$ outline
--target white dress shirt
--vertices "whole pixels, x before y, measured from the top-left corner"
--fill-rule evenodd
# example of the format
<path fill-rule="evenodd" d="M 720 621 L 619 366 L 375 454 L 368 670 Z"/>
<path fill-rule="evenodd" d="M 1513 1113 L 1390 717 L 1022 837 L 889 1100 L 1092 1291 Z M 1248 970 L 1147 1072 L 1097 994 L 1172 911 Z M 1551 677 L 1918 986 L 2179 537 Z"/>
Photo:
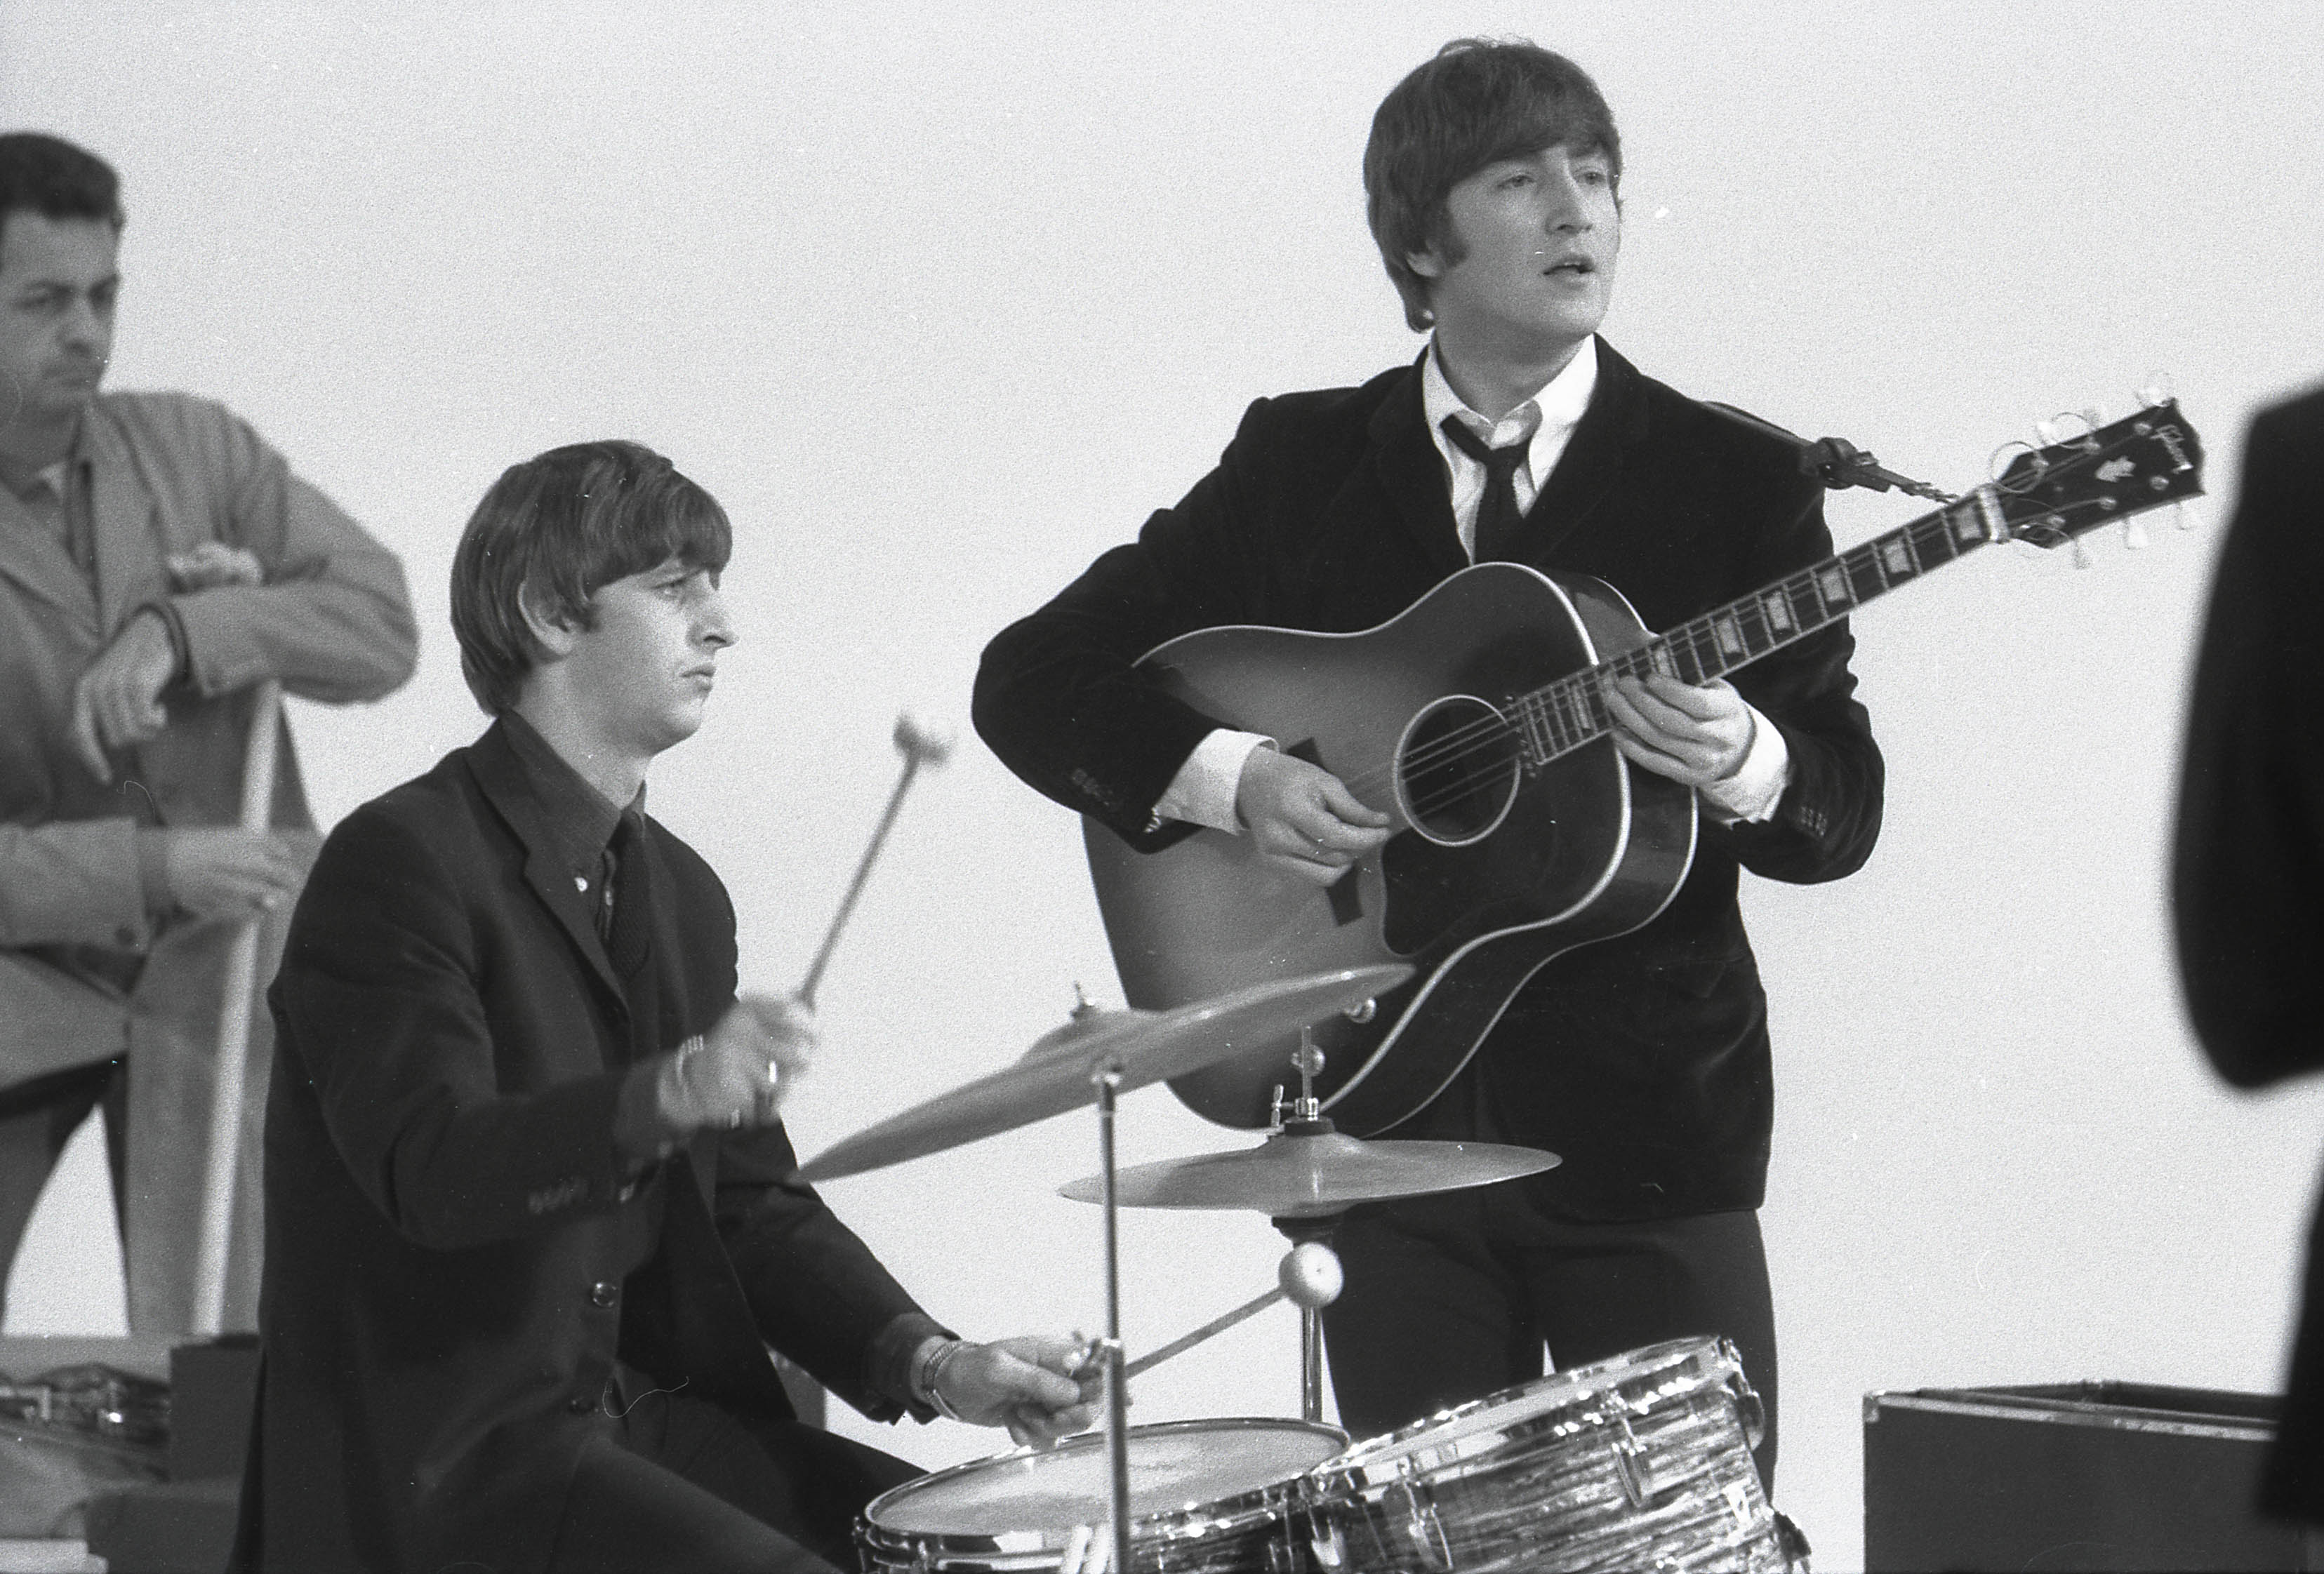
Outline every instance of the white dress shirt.
<path fill-rule="evenodd" d="M 1422 366 L 1424 413 L 1430 436 L 1444 465 L 1452 510 L 1463 552 L 1474 562 L 1476 521 L 1486 480 L 1485 466 L 1455 446 L 1442 429 L 1445 419 L 1458 419 L 1491 448 L 1529 440 L 1527 460 L 1511 474 L 1519 510 L 1528 512 L 1568 446 L 1597 386 L 1598 366 L 1594 336 L 1585 340 L 1563 369 L 1527 399 L 1494 421 L 1466 405 L 1446 379 L 1434 344 Z M 1277 746 L 1277 740 L 1222 727 L 1209 733 L 1188 756 L 1153 809 L 1154 824 L 1176 818 L 1235 834 L 1241 829 L 1235 803 L 1242 768 L 1253 748 Z M 1755 728 L 1745 759 L 1733 774 L 1697 789 L 1705 806 L 1720 823 L 1762 822 L 1772 816 L 1790 778 L 1788 750 L 1779 730 L 1748 703 Z"/>

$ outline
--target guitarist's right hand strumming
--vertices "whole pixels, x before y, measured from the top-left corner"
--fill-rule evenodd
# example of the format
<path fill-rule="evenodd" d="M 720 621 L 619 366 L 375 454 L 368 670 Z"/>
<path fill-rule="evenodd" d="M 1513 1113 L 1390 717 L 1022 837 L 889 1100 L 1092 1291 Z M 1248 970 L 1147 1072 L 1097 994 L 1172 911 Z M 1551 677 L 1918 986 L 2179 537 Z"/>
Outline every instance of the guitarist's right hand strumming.
<path fill-rule="evenodd" d="M 1391 816 L 1363 805 L 1332 772 L 1264 745 L 1249 751 L 1237 781 L 1237 815 L 1267 865 L 1323 887 L 1334 883 L 1351 864 L 1385 842 L 1390 833 Z"/>

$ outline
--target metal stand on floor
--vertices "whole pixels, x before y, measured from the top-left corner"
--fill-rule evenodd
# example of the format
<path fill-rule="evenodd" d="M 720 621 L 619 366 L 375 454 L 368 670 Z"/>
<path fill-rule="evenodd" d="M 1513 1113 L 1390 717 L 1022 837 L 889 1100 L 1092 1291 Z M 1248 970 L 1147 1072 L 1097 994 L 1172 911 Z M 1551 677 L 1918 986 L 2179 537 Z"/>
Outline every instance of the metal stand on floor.
<path fill-rule="evenodd" d="M 1107 1321 L 1103 1350 L 1107 1371 L 1107 1440 L 1111 1487 L 1111 1534 L 1116 1574 L 1130 1574 L 1130 1520 L 1127 1440 L 1127 1377 L 1121 1333 L 1115 1122 L 1122 1072 L 1119 1061 L 1110 1057 L 1093 1071 L 1092 1079 L 1097 1090 L 1103 1195 L 1106 1310 Z"/>

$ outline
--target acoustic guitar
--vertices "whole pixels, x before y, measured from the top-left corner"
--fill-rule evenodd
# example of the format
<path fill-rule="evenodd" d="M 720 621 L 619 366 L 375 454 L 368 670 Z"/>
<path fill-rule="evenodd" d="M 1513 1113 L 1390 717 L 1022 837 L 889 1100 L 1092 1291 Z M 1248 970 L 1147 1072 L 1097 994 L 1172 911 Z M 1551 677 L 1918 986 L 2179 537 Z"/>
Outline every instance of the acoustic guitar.
<path fill-rule="evenodd" d="M 1394 817 L 1393 834 L 1327 889 L 1271 869 L 1245 838 L 1206 829 L 1145 855 L 1094 820 L 1084 824 L 1088 858 L 1111 947 L 1130 1005 L 1167 1010 L 1273 979 L 1395 961 L 1415 965 L 1412 981 L 1314 1030 L 1326 1060 L 1316 1091 L 1340 1129 L 1370 1137 L 1421 1110 L 1465 1065 L 1521 985 L 1555 956 L 1644 926 L 1669 903 L 1691 868 L 1699 825 L 1692 790 L 1631 765 L 1613 747 L 1604 691 L 1614 677 L 1659 671 L 1698 685 L 1729 673 L 1987 544 L 2015 538 L 2047 548 L 2200 492 L 2201 445 L 2172 400 L 2114 423 L 2020 455 L 1992 482 L 1936 511 L 1655 636 L 1604 582 L 1491 561 L 1452 575 L 1393 620 L 1357 634 L 1323 634 L 1257 626 L 1208 628 L 1167 641 L 1140 658 L 1139 668 L 1206 714 L 1277 739 Z M 1249 1128 L 1268 1125 L 1298 1041 L 1287 1036 L 1169 1083 L 1185 1104 L 1213 1122 Z"/>

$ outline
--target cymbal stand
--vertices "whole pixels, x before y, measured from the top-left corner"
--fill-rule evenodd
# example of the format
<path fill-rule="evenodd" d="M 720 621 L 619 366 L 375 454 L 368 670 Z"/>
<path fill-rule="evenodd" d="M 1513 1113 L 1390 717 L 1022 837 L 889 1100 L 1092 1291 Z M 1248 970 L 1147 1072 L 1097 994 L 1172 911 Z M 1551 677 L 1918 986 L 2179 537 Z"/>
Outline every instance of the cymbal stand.
<path fill-rule="evenodd" d="M 1106 1364 L 1107 1445 L 1110 1469 L 1112 1566 L 1117 1574 L 1130 1574 L 1130 1523 L 1127 1438 L 1127 1382 L 1121 1331 L 1115 1123 L 1122 1067 L 1118 1060 L 1109 1057 L 1092 1070 L 1092 1080 L 1096 1087 L 1103 1186 L 1103 1235 L 1105 1261 L 1106 1330 L 1103 1356 Z"/>
<path fill-rule="evenodd" d="M 1293 1296 L 1300 1307 L 1302 1419 L 1314 1424 L 1322 1422 L 1323 1374 L 1322 1307 L 1336 1298 L 1342 1282 L 1342 1266 L 1330 1244 L 1343 1214 L 1275 1219 L 1270 1222 L 1299 1248 L 1314 1244 L 1328 1261 L 1328 1269 L 1317 1263 L 1310 1269 L 1328 1274 L 1328 1289 L 1319 1276 L 1314 1293 Z M 1314 1079 L 1325 1066 L 1325 1054 L 1314 1045 L 1312 1028 L 1302 1027 L 1300 1046 L 1292 1058 L 1300 1077 L 1300 1093 L 1285 1117 L 1281 1087 L 1275 1091 L 1278 1135 L 1292 1137 L 1316 1137 L 1334 1131 L 1333 1123 L 1321 1114 L 1321 1102 L 1314 1094 Z M 1313 1263 L 1314 1254 L 1300 1252 Z"/>
<path fill-rule="evenodd" d="M 1317 1217 L 1278 1218 L 1269 1221 L 1295 1245 L 1294 1256 L 1285 1258 L 1285 1274 L 1291 1274 L 1295 1264 L 1318 1283 L 1315 1291 L 1306 1298 L 1292 1296 L 1300 1310 L 1301 1416 L 1305 1422 L 1320 1423 L 1323 1418 L 1323 1357 L 1322 1329 L 1322 1306 L 1336 1297 L 1342 1280 L 1341 1265 L 1330 1244 L 1343 1214 Z M 1311 1246 L 1322 1255 L 1320 1259 L 1304 1249 Z"/>

